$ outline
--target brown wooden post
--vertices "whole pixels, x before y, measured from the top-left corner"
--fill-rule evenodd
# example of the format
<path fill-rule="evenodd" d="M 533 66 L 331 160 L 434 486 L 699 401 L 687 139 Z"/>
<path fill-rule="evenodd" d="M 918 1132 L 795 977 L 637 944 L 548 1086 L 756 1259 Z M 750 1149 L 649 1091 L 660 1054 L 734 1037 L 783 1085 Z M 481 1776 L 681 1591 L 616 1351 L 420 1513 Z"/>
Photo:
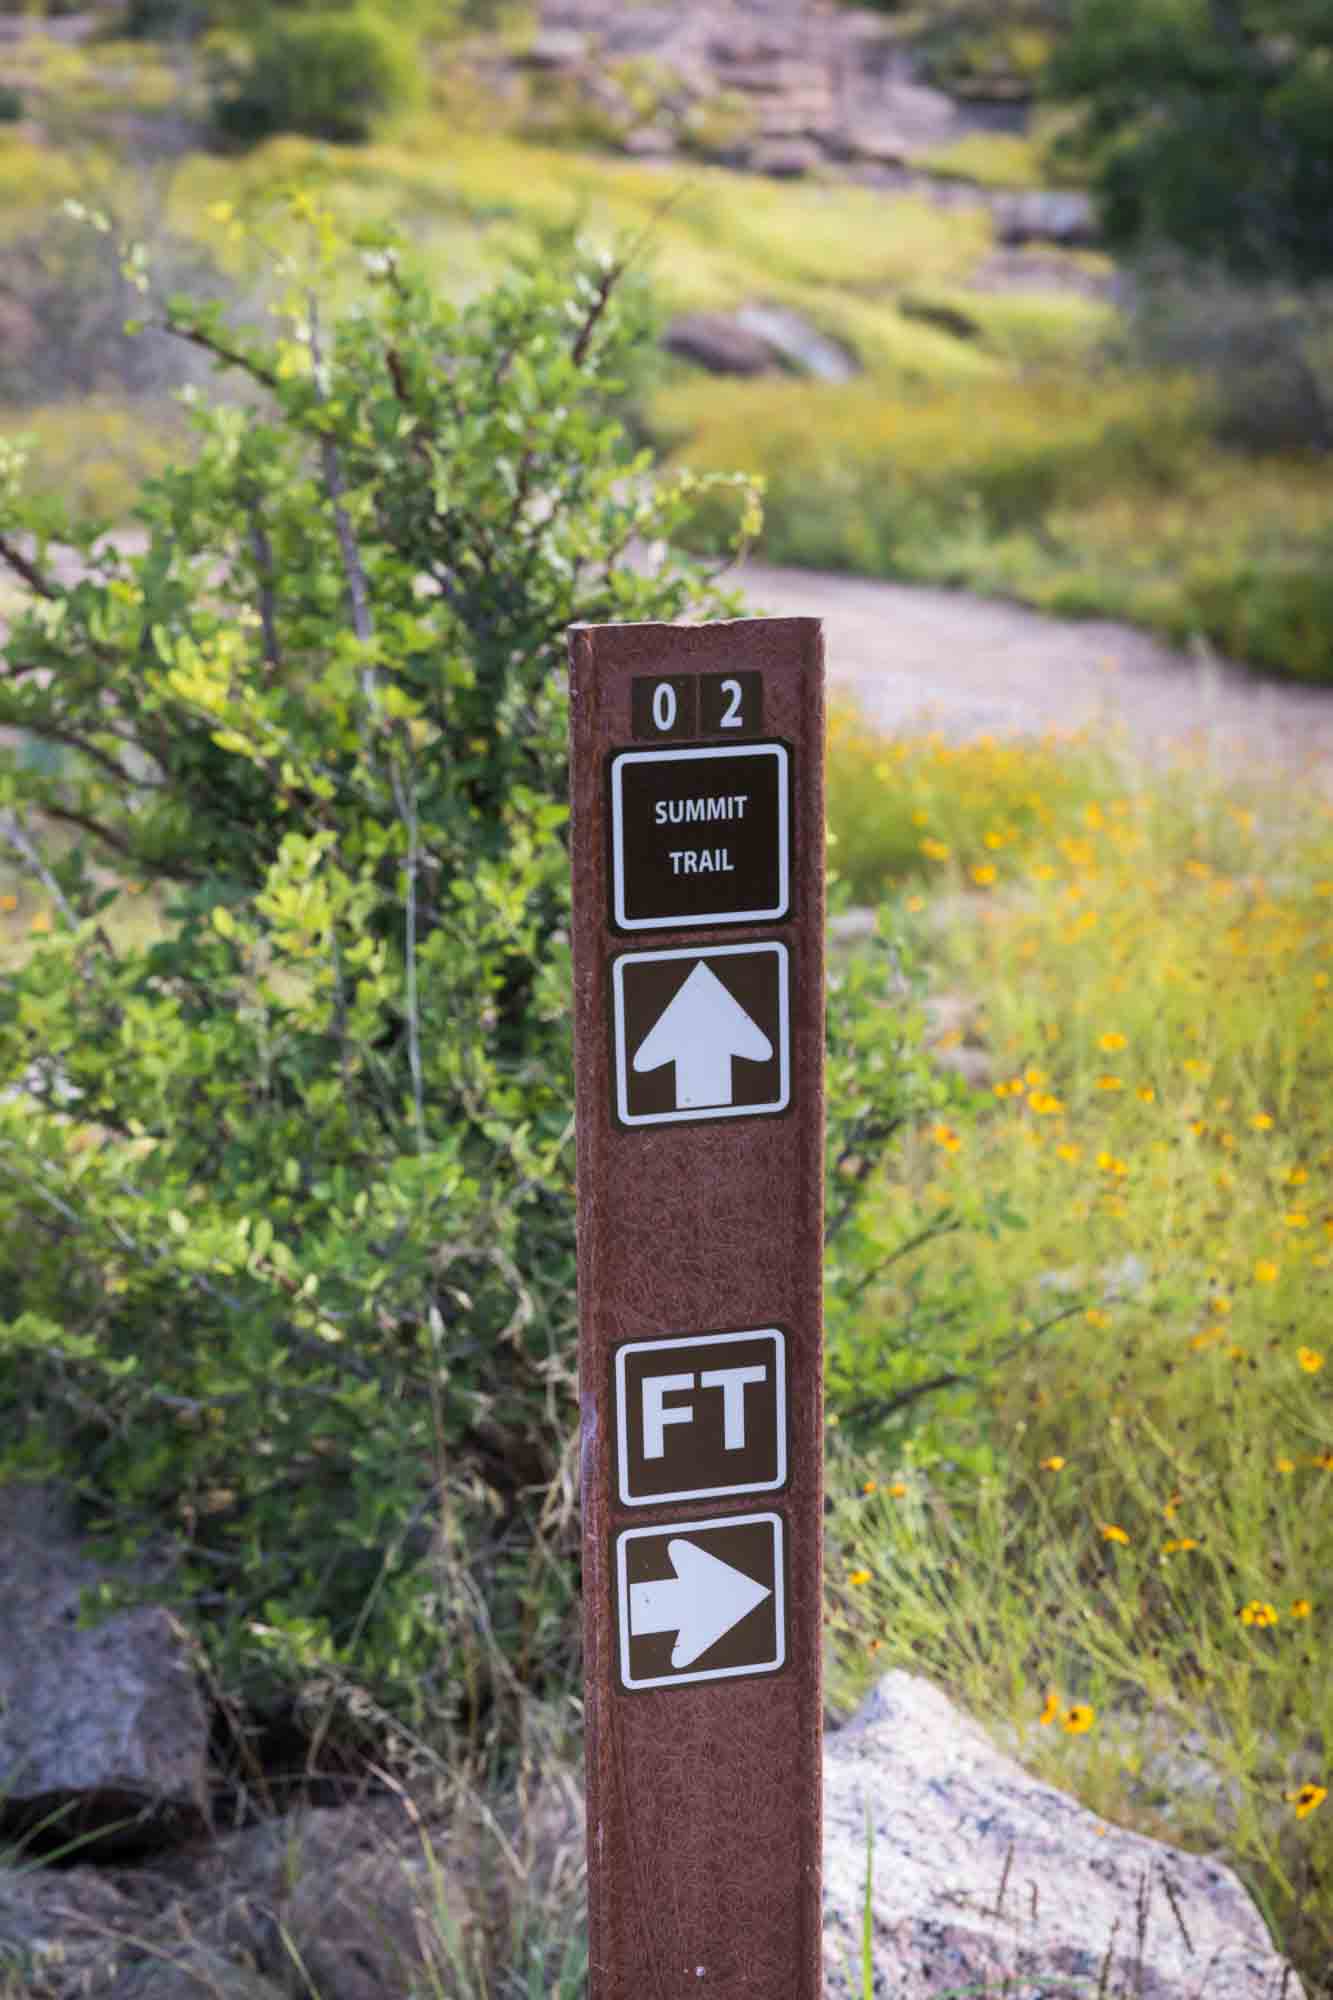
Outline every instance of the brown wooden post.
<path fill-rule="evenodd" d="M 591 2000 L 817 2000 L 821 1990 L 821 1720 L 823 1003 L 823 648 L 818 620 L 786 617 L 713 624 L 576 627 L 571 632 L 571 763 Z"/>

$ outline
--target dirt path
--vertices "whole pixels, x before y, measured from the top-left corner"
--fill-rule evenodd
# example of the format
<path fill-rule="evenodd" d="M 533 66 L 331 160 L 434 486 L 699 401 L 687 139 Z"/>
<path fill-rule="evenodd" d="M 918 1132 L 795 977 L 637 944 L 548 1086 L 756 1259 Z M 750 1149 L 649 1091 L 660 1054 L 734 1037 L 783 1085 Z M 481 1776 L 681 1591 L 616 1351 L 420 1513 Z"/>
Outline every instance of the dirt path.
<path fill-rule="evenodd" d="M 831 687 L 855 699 L 871 723 L 885 731 L 933 726 L 952 739 L 1040 734 L 1043 730 L 1122 726 L 1130 745 L 1154 759 L 1191 740 L 1226 770 L 1289 769 L 1333 792 L 1333 690 L 1261 680 L 1226 662 L 1185 656 L 1135 628 L 1106 621 L 1073 621 L 962 593 L 751 563 L 741 577 L 753 608 L 771 613 L 816 615 L 824 618 Z"/>

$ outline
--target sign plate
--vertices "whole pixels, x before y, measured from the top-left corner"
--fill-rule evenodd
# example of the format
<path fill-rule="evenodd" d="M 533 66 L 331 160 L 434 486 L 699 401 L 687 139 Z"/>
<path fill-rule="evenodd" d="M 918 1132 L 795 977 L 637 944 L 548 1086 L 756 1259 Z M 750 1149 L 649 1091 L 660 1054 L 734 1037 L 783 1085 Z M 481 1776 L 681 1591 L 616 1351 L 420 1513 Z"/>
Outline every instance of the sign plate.
<path fill-rule="evenodd" d="M 782 743 L 752 743 L 718 747 L 618 752 L 611 758 L 612 918 L 625 931 L 779 921 L 790 912 L 790 776 L 788 751 Z"/>
<path fill-rule="evenodd" d="M 784 1664 L 786 1653 L 783 1523 L 777 1514 L 755 1514 L 628 1530 L 617 1538 L 616 1563 L 621 1679 L 626 1691 L 773 1672 Z"/>
<path fill-rule="evenodd" d="M 629 1126 L 778 1113 L 790 1103 L 790 1034 L 789 953 L 783 942 L 626 954 L 612 962 L 616 1109 L 622 1123 Z"/>
<path fill-rule="evenodd" d="M 765 1328 L 625 1344 L 616 1353 L 616 1402 L 619 1493 L 622 1504 L 629 1506 L 774 1490 L 784 1485 L 787 1474 L 786 1345 L 782 1331 Z"/>

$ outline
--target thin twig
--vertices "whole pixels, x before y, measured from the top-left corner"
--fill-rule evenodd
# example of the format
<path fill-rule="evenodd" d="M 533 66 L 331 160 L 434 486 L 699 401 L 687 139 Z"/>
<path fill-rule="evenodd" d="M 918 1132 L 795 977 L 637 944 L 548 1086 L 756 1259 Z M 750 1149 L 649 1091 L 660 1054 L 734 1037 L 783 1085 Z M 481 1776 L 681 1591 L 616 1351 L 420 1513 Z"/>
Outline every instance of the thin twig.
<path fill-rule="evenodd" d="M 424 1152 L 426 1143 L 417 974 L 417 879 L 419 868 L 419 827 L 414 784 L 405 785 L 397 757 L 391 748 L 389 758 L 390 781 L 396 806 L 408 836 L 404 929 L 407 1032 L 415 1134 L 418 1152 Z M 337 443 L 330 433 L 321 433 L 321 459 L 343 565 L 354 631 L 360 644 L 369 651 L 375 638 L 367 576 L 344 503 L 346 488 Z M 309 336 L 316 392 L 322 401 L 327 399 L 328 386 L 320 333 L 317 299 L 309 298 Z M 368 658 L 362 672 L 362 688 L 373 715 L 379 708 L 373 667 Z"/>
<path fill-rule="evenodd" d="M 0 835 L 38 877 L 71 928 L 76 930 L 80 920 L 42 856 L 25 830 L 17 813 L 12 810 L 0 815 Z"/>
<path fill-rule="evenodd" d="M 271 670 L 277 673 L 282 668 L 277 629 L 272 546 L 265 528 L 257 500 L 251 507 L 249 521 L 249 541 L 259 580 L 259 608 L 265 658 Z"/>

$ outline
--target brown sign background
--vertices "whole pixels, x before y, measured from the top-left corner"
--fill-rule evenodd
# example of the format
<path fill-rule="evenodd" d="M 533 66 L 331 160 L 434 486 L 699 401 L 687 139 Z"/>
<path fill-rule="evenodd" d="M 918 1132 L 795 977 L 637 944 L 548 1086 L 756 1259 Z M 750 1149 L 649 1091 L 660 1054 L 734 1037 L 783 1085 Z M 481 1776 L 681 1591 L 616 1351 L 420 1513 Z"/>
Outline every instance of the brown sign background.
<path fill-rule="evenodd" d="M 790 1039 L 790 953 L 775 950 L 767 939 L 763 945 L 748 951 L 703 951 L 683 957 L 617 954 L 616 964 L 623 993 L 623 1024 L 617 1023 L 613 1031 L 624 1040 L 625 1111 L 629 1119 L 674 1113 L 678 1108 L 678 1081 L 675 1064 L 666 1063 L 640 1073 L 633 1068 L 633 1058 L 701 960 L 767 1039 L 772 1052 L 768 1060 L 750 1060 L 738 1055 L 730 1058 L 730 1106 L 786 1109 L 781 1085 L 790 1063 L 783 1060 L 785 1014 L 788 1052 Z M 703 1118 L 717 1113 L 701 1105 L 695 1115 Z"/>
<path fill-rule="evenodd" d="M 822 632 L 814 619 L 771 619 L 688 626 L 581 627 L 571 631 L 571 766 L 577 1124 L 585 1692 L 590 1924 L 590 2000 L 817 2000 L 822 1988 L 820 1895 L 822 1422 L 823 698 Z M 609 756 L 635 740 L 632 687 L 635 677 L 759 675 L 764 733 L 791 750 L 791 919 L 639 936 L 645 949 L 781 939 L 790 951 L 791 1113 L 623 1127 L 615 1118 L 610 961 L 634 946 L 609 923 Z M 729 1511 L 721 1499 L 625 1508 L 618 1502 L 612 1356 L 621 1344 L 721 1328 L 782 1327 L 788 1342 L 789 1478 L 784 1489 L 734 1502 L 736 1515 L 780 1515 L 786 1552 L 786 1658 L 778 1671 L 626 1692 L 619 1682 L 615 1566 L 618 1537 L 642 1526 L 678 1530 Z"/>

